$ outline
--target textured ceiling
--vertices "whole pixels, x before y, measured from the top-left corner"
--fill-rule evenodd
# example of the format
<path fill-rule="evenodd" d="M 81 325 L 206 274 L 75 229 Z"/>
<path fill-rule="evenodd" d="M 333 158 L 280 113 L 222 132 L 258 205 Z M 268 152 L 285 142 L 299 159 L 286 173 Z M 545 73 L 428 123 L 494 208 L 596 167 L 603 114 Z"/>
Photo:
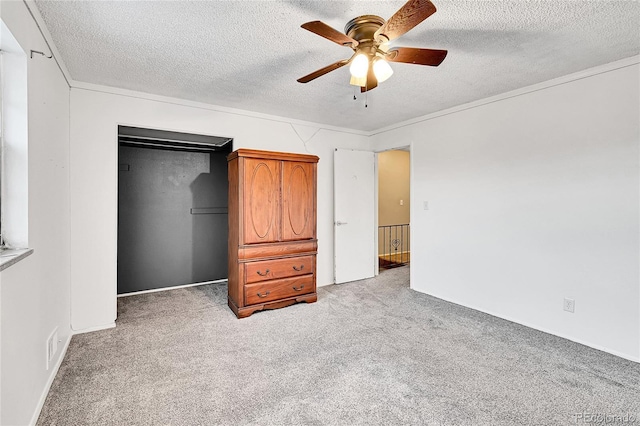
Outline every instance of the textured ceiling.
<path fill-rule="evenodd" d="M 73 80 L 127 89 L 361 130 L 370 131 L 419 116 L 537 83 L 640 53 L 640 4 L 637 0 L 605 1 L 556 0 L 552 1 L 462 1 L 432 0 L 439 11 L 391 45 L 447 49 L 450 54 L 438 68 L 397 63 L 392 65 L 395 75 L 367 95 L 368 108 L 364 107 L 364 94 L 354 101 L 354 87 L 349 85 L 349 67 L 344 67 L 306 84 L 297 83 L 296 79 L 326 65 L 350 56 L 352 51 L 300 28 L 302 22 L 321 20 L 341 31 L 349 20 L 362 14 L 374 14 L 388 19 L 405 1 L 61 1 L 37 0 L 36 4 Z"/>

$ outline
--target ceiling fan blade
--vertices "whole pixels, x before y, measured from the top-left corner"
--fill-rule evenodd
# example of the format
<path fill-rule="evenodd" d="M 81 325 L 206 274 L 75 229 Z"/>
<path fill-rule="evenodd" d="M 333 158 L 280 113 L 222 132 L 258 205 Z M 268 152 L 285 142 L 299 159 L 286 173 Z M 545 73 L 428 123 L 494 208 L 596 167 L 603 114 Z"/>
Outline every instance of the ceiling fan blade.
<path fill-rule="evenodd" d="M 312 21 L 301 25 L 301 27 L 307 30 L 323 37 L 340 45 L 346 46 L 350 46 L 354 49 L 359 43 L 355 40 L 327 25 L 320 21 Z"/>
<path fill-rule="evenodd" d="M 305 76 L 298 79 L 297 81 L 301 83 L 307 83 L 321 76 L 337 69 L 347 64 L 350 60 L 346 59 L 334 63 L 311 73 Z"/>
<path fill-rule="evenodd" d="M 366 86 L 361 87 L 361 93 L 363 93 L 367 91 L 372 90 L 378 86 L 378 82 L 374 72 L 373 70 L 373 66 L 374 65 L 370 64 L 367 76 L 366 85 Z"/>
<path fill-rule="evenodd" d="M 436 7 L 428 0 L 409 0 L 406 4 L 399 9 L 386 23 L 375 32 L 374 36 L 375 40 L 382 36 L 388 40 L 392 40 L 397 38 L 404 34 L 411 29 L 436 12 Z"/>
<path fill-rule="evenodd" d="M 385 59 L 391 62 L 395 62 L 433 66 L 437 66 L 441 64 L 447 55 L 448 51 L 446 50 L 427 49 L 406 47 L 399 47 L 393 49 L 386 54 Z"/>

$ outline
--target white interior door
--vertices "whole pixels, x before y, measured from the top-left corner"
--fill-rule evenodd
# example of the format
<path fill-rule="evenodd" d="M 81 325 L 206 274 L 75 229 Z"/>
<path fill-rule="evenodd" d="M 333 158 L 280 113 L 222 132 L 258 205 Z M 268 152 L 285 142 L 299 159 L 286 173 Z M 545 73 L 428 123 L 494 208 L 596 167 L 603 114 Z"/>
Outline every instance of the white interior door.
<path fill-rule="evenodd" d="M 374 219 L 375 207 L 375 154 L 372 152 L 336 149 L 334 153 L 334 199 L 335 283 L 341 283 L 373 277 L 375 273 L 375 223 Z"/>

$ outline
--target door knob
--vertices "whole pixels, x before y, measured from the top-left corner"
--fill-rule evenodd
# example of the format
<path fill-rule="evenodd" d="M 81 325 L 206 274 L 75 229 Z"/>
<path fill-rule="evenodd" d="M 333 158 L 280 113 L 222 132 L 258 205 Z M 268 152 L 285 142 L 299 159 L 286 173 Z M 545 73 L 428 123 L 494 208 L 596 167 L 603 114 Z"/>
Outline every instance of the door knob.
<path fill-rule="evenodd" d="M 347 222 L 337 221 L 336 222 L 336 226 L 339 226 L 348 224 Z"/>

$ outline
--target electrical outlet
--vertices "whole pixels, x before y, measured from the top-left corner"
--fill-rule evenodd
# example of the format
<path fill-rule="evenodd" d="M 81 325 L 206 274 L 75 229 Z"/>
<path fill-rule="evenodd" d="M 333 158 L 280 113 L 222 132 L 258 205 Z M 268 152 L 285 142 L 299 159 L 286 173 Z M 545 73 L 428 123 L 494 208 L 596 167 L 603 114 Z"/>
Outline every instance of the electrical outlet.
<path fill-rule="evenodd" d="M 428 210 L 429 209 L 428 202 L 429 201 L 424 201 L 423 204 L 423 208 L 424 210 Z"/>
<path fill-rule="evenodd" d="M 58 349 L 58 341 L 57 326 L 47 340 L 46 347 L 46 367 L 48 371 L 52 361 Z"/>
<path fill-rule="evenodd" d="M 404 204 L 404 200 L 400 199 L 400 203 L 399 201 L 400 206 L 403 206 Z"/>
<path fill-rule="evenodd" d="M 575 300 L 573 299 L 564 298 L 564 311 L 571 312 L 569 313 L 574 313 L 575 311 Z"/>

